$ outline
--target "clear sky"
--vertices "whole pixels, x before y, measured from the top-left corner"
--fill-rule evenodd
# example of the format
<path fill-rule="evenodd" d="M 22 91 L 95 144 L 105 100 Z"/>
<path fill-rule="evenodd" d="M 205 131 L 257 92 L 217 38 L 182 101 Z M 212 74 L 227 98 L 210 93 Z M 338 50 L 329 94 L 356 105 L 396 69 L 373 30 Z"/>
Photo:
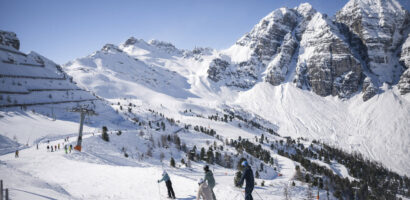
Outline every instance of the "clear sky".
<path fill-rule="evenodd" d="M 262 18 L 275 9 L 282 7 L 292 8 L 304 2 L 309 2 L 316 10 L 329 15 L 333 15 L 346 4 L 348 0 L 148 0 L 144 1 L 134 0 L 40 0 L 0 0 L 0 29 L 15 32 L 19 37 L 21 44 L 21 50 L 26 53 L 33 50 L 58 63 L 63 64 L 73 59 L 85 56 L 101 48 L 106 43 L 120 44 L 132 36 L 146 40 L 155 39 L 171 42 L 178 48 L 191 49 L 196 46 L 220 49 L 226 48 L 234 44 L 236 40 L 249 31 Z M 406 9 L 410 9 L 410 0 L 399 0 Z"/>

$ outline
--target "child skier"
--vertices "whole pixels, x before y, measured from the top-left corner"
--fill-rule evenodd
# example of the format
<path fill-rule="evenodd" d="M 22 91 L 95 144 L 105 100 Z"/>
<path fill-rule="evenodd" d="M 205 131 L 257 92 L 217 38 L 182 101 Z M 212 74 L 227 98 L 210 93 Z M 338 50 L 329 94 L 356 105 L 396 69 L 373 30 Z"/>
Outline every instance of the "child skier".
<path fill-rule="evenodd" d="M 169 198 L 176 199 L 175 194 L 172 187 L 172 183 L 169 176 L 165 170 L 164 170 L 162 174 L 162 179 L 161 179 L 157 181 L 159 183 L 163 181 L 165 181 L 168 192 L 168 194 Z"/>
<path fill-rule="evenodd" d="M 208 186 L 209 186 L 210 190 L 211 190 L 213 199 L 216 200 L 216 197 L 213 191 L 213 189 L 215 186 L 215 181 L 212 171 L 209 170 L 209 166 L 207 164 L 204 168 L 205 174 L 204 181 L 206 181 Z"/>
<path fill-rule="evenodd" d="M 203 200 L 216 200 L 213 197 L 212 191 L 211 189 L 203 179 L 201 177 L 198 182 L 199 187 L 197 196 L 196 200 L 198 200 L 202 197 Z"/>

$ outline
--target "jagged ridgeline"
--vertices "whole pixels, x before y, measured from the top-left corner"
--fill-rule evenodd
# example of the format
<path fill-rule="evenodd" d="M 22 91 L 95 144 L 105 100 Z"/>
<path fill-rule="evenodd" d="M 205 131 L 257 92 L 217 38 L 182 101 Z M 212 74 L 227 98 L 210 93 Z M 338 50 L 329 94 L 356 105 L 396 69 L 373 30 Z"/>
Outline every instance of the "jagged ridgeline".
<path fill-rule="evenodd" d="M 378 88 L 384 83 L 392 85 L 399 83 L 399 88 L 402 94 L 408 93 L 410 85 L 409 80 L 409 40 L 410 17 L 409 12 L 402 8 L 396 0 L 351 0 L 333 18 L 316 11 L 311 5 L 306 3 L 292 9 L 284 8 L 277 9 L 265 17 L 248 33 L 241 38 L 229 49 L 220 53 L 220 58 L 215 58 L 209 66 L 208 77 L 215 82 L 223 82 L 225 85 L 248 89 L 261 81 L 266 81 L 274 85 L 279 85 L 286 82 L 294 82 L 298 87 L 311 90 L 321 96 L 333 95 L 343 98 L 349 97 L 359 91 L 364 92 L 363 101 L 367 100 L 378 93 Z"/>

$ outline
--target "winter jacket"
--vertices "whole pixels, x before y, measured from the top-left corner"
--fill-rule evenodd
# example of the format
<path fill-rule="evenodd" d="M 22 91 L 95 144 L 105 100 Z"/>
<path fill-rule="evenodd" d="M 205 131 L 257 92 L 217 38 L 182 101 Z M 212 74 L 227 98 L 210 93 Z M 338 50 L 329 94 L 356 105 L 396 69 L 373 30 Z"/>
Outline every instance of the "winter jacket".
<path fill-rule="evenodd" d="M 164 182 L 170 181 L 170 179 L 167 173 L 164 173 L 162 179 L 161 179 L 157 181 L 159 182 L 166 181 Z"/>
<path fill-rule="evenodd" d="M 241 185 L 245 182 L 243 181 L 246 180 L 246 184 L 245 191 L 252 191 L 254 188 L 254 179 L 253 172 L 250 166 L 247 166 L 244 170 L 241 178 L 238 184 Z"/>
<path fill-rule="evenodd" d="M 205 181 L 207 181 L 209 187 L 212 189 L 215 187 L 215 180 L 212 172 L 211 171 L 207 171 L 205 174 L 204 182 Z"/>
<path fill-rule="evenodd" d="M 209 186 L 208 186 L 206 182 L 202 182 L 204 183 L 200 184 L 196 200 L 199 200 L 201 196 L 203 200 L 213 200 L 212 192 Z"/>

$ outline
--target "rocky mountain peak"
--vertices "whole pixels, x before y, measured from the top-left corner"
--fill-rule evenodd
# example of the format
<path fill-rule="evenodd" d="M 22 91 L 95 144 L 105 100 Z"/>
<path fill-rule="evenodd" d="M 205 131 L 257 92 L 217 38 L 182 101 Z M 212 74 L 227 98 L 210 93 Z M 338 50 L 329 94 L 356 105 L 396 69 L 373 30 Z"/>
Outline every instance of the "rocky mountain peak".
<path fill-rule="evenodd" d="M 128 38 L 124 44 L 126 46 L 135 44 L 137 41 L 137 39 L 133 37 L 130 37 L 129 40 Z"/>
<path fill-rule="evenodd" d="M 317 12 L 313 7 L 311 4 L 307 3 L 303 3 L 301 4 L 297 7 L 294 8 L 294 10 L 295 10 L 304 17 L 308 17 L 311 16 Z"/>
<path fill-rule="evenodd" d="M 0 44 L 2 45 L 11 47 L 17 50 L 19 50 L 20 45 L 20 41 L 19 40 L 14 32 L 9 32 L 0 30 Z"/>

